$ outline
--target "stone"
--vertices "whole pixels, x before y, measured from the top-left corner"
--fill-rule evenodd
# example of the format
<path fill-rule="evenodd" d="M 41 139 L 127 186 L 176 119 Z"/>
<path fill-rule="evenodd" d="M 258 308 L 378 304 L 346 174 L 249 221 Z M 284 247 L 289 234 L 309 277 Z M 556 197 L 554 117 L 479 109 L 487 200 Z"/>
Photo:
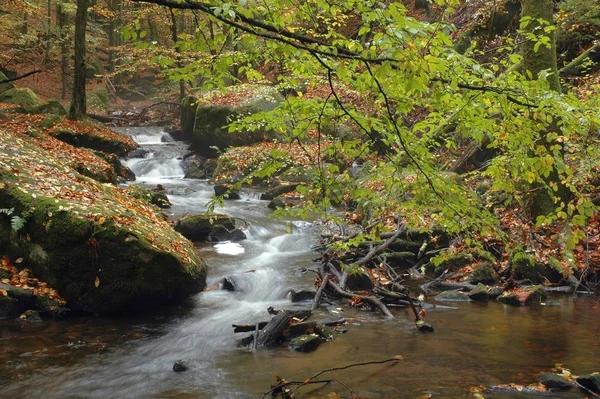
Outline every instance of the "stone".
<path fill-rule="evenodd" d="M 238 192 L 234 191 L 230 191 L 231 187 L 227 185 L 223 184 L 219 184 L 214 186 L 215 196 L 224 196 L 225 199 L 234 200 L 238 200 L 241 198 Z"/>
<path fill-rule="evenodd" d="M 316 291 L 312 290 L 298 290 L 300 291 L 291 290 L 289 293 L 291 301 L 293 303 L 305 301 L 313 300 L 316 294 Z"/>
<path fill-rule="evenodd" d="M 198 100 L 199 104 L 196 108 L 191 148 L 200 154 L 213 159 L 229 147 L 236 147 L 248 145 L 264 141 L 265 137 L 269 132 L 262 129 L 249 131 L 229 132 L 226 126 L 237 120 L 260 112 L 269 111 L 275 108 L 283 102 L 283 98 L 278 92 L 276 87 L 261 85 L 241 85 L 228 88 L 222 91 L 214 91 L 206 94 Z M 220 97 L 225 97 L 233 93 L 237 101 L 223 105 L 217 104 Z M 186 128 L 190 123 L 186 122 Z"/>
<path fill-rule="evenodd" d="M 184 178 L 187 179 L 206 179 L 207 177 L 206 173 L 205 173 L 204 169 L 196 167 L 189 167 L 185 172 Z"/>
<path fill-rule="evenodd" d="M 24 313 L 19 316 L 19 319 L 23 321 L 33 323 L 37 323 L 42 322 L 42 319 L 37 311 L 33 310 L 26 310 Z"/>
<path fill-rule="evenodd" d="M 273 210 L 286 207 L 286 203 L 284 201 L 282 197 L 278 197 L 274 199 L 266 206 L 270 209 L 274 209 Z"/>
<path fill-rule="evenodd" d="M 314 334 L 309 334 L 307 335 L 302 335 L 297 337 L 290 340 L 288 347 L 291 350 L 301 352 L 309 352 L 314 350 L 321 344 L 322 340 L 318 335 Z"/>
<path fill-rule="evenodd" d="M 332 341 L 334 338 L 335 334 L 335 330 L 332 328 L 328 326 L 320 324 L 317 324 L 315 328 L 315 333 L 320 336 L 322 340 L 327 341 Z"/>
<path fill-rule="evenodd" d="M 505 304 L 516 306 L 527 306 L 532 304 L 536 302 L 540 302 L 545 299 L 546 299 L 547 295 L 544 289 L 541 285 L 534 285 L 516 289 L 511 291 L 506 291 L 501 295 L 497 297 L 497 300 Z"/>
<path fill-rule="evenodd" d="M 486 286 L 481 283 L 479 283 L 476 287 L 469 292 L 468 295 L 471 300 L 478 301 L 487 301 L 489 298 L 488 290 Z"/>
<path fill-rule="evenodd" d="M 543 373 L 538 377 L 538 381 L 548 388 L 550 389 L 563 390 L 573 388 L 574 384 L 562 376 L 558 374 L 554 373 Z"/>
<path fill-rule="evenodd" d="M 484 261 L 476 264 L 473 271 L 468 278 L 468 283 L 476 285 L 479 283 L 488 284 L 494 284 L 497 278 L 497 274 L 491 262 Z"/>
<path fill-rule="evenodd" d="M 285 184 L 272 188 L 268 190 L 260 196 L 260 200 L 266 200 L 270 201 L 277 197 L 282 195 L 293 191 L 297 189 L 298 184 Z"/>
<path fill-rule="evenodd" d="M 201 214 L 203 215 L 191 215 L 180 218 L 175 224 L 174 228 L 185 237 L 194 241 L 200 241 L 207 240 L 214 227 L 219 224 L 229 230 L 235 230 L 235 220 L 229 216 L 217 214 L 207 215 Z"/>
<path fill-rule="evenodd" d="M 488 291 L 489 298 L 494 299 L 495 299 L 501 295 L 504 291 L 505 290 L 501 287 L 490 287 Z"/>
<path fill-rule="evenodd" d="M 45 103 L 37 105 L 30 107 L 21 107 L 19 110 L 20 112 L 30 114 L 45 114 L 63 116 L 67 114 L 66 110 L 62 104 L 58 101 L 54 99 L 50 99 Z"/>
<path fill-rule="evenodd" d="M 28 107 L 32 107 L 38 104 L 38 99 L 35 93 L 31 89 L 27 88 L 20 89 L 18 88 L 13 88 L 0 93 L 0 103 L 7 103 L 22 106 Z"/>
<path fill-rule="evenodd" d="M 14 83 L 12 82 L 7 82 L 5 83 L 1 83 L 0 86 L 0 94 L 8 90 L 13 89 L 16 87 Z M 8 79 L 6 75 L 2 72 L 0 70 L 0 81 L 3 81 Z"/>
<path fill-rule="evenodd" d="M 127 156 L 129 158 L 145 158 L 151 151 L 148 149 L 142 148 L 138 148 L 128 153 Z"/>
<path fill-rule="evenodd" d="M 580 376 L 576 379 L 577 383 L 581 385 L 591 391 L 600 394 L 600 373 L 592 373 L 594 374 Z"/>
<path fill-rule="evenodd" d="M 163 191 L 153 191 L 152 194 L 151 203 L 159 207 L 159 208 L 166 209 L 171 207 L 172 205 L 169 200 L 167 194 Z"/>
<path fill-rule="evenodd" d="M 188 370 L 189 368 L 186 362 L 182 360 L 179 360 L 175 362 L 173 366 L 173 371 L 176 372 L 183 372 Z"/>
<path fill-rule="evenodd" d="M 457 270 L 463 267 L 472 263 L 474 259 L 472 255 L 467 253 L 460 253 L 456 254 L 453 254 L 446 257 L 438 264 L 435 267 L 435 274 L 439 276 L 446 270 Z"/>
<path fill-rule="evenodd" d="M 231 230 L 222 225 L 215 225 L 212 229 L 207 238 L 207 241 L 211 242 L 215 242 L 230 241 L 235 242 L 243 240 L 247 238 L 244 232 L 239 229 L 235 229 Z"/>
<path fill-rule="evenodd" d="M 459 290 L 450 290 L 448 291 L 444 291 L 437 295 L 434 299 L 438 301 L 445 302 L 468 302 L 472 300 L 466 294 Z"/>
<path fill-rule="evenodd" d="M 235 282 L 231 277 L 224 277 L 220 280 L 219 285 L 221 290 L 229 291 L 232 292 L 236 291 L 236 287 Z"/>

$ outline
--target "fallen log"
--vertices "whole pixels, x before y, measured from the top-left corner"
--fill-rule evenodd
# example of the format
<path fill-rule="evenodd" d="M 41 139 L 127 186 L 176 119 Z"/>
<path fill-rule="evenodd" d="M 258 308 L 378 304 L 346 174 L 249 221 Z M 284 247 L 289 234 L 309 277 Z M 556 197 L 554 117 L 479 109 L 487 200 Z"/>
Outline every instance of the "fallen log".
<path fill-rule="evenodd" d="M 318 290 L 313 300 L 313 303 L 311 307 L 311 310 L 316 310 L 319 306 L 320 300 L 324 290 L 327 285 L 328 282 L 330 277 L 330 274 L 326 274 L 321 283 L 321 285 Z"/>
<path fill-rule="evenodd" d="M 256 338 L 254 342 L 254 347 L 261 346 L 271 346 L 279 343 L 282 339 L 283 335 L 283 331 L 289 327 L 291 314 L 286 311 L 281 311 L 274 316 L 265 326 L 264 328 L 259 330 Z"/>
<path fill-rule="evenodd" d="M 268 323 L 269 322 L 260 322 L 256 324 L 231 324 L 234 329 L 234 333 L 248 332 L 252 332 L 255 331 L 256 325 L 258 325 L 259 329 L 263 329 Z"/>

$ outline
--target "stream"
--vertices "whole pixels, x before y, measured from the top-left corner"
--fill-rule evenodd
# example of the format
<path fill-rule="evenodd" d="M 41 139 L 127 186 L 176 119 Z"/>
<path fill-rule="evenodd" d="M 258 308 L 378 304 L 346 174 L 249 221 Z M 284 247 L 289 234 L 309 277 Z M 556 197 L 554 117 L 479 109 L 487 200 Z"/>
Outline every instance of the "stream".
<path fill-rule="evenodd" d="M 310 268 L 317 254 L 310 250 L 317 237 L 311 223 L 298 220 L 280 220 L 269 217 L 268 201 L 259 201 L 259 192 L 246 191 L 240 200 L 228 201 L 217 211 L 244 220 L 247 239 L 238 243 L 201 244 L 198 248 L 209 266 L 207 286 L 216 286 L 222 277 L 234 275 L 241 292 L 215 290 L 198 293 L 180 307 L 162 309 L 146 314 L 127 314 L 109 317 L 76 317 L 33 324 L 0 319 L 0 398 L 261 398 L 278 375 L 288 380 L 303 380 L 322 369 L 371 360 L 382 360 L 401 355 L 405 359 L 394 365 L 374 365 L 336 372 L 334 376 L 364 398 L 468 398 L 470 386 L 509 383 L 533 383 L 539 372 L 550 371 L 558 362 L 578 375 L 600 370 L 600 305 L 596 297 L 556 295 L 548 299 L 547 306 L 511 307 L 496 302 L 439 304 L 429 309 L 427 321 L 436 328 L 433 334 L 416 333 L 411 313 L 403 309 L 392 310 L 397 318 L 388 321 L 378 313 L 326 305 L 320 308 L 317 319 L 349 318 L 348 331 L 310 353 L 290 352 L 284 347 L 253 352 L 236 346 L 236 340 L 248 334 L 233 334 L 232 323 L 250 323 L 271 318 L 266 311 L 268 307 L 292 309 L 310 306 L 310 302 L 292 304 L 287 294 L 291 289 L 313 288 L 312 274 L 298 272 L 302 268 Z M 122 130 L 151 152 L 144 158 L 124 161 L 137 175 L 136 184 L 151 187 L 162 184 L 174 206 L 167 211 L 177 216 L 204 212 L 215 191 L 207 181 L 183 179 L 181 159 L 188 145 L 173 140 L 159 128 L 129 128 Z M 312 386 L 303 390 L 302 398 L 321 398 L 332 392 L 350 398 L 349 391 L 339 384 Z M 190 370 L 180 373 L 172 372 L 173 363 L 181 359 L 187 362 Z M 574 391 L 543 396 L 580 399 L 584 393 Z M 485 398 L 516 398 L 530 396 L 485 392 Z"/>

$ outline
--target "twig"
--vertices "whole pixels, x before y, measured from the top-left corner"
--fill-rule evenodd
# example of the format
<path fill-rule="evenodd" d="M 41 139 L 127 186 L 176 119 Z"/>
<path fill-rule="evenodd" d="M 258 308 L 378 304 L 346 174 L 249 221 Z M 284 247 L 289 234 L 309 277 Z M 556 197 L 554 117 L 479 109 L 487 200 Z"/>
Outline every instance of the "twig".
<path fill-rule="evenodd" d="M 338 294 L 349 299 L 358 298 L 373 305 L 377 307 L 381 310 L 384 315 L 390 318 L 394 318 L 393 314 L 390 311 L 385 304 L 375 297 L 355 294 L 344 290 L 340 286 L 329 280 L 328 283 Z"/>
<path fill-rule="evenodd" d="M 336 367 L 330 368 L 320 371 L 316 373 L 310 377 L 301 385 L 300 385 L 293 390 L 292 393 L 295 392 L 304 385 L 309 383 L 316 378 L 324 373 L 329 372 L 348 369 L 350 368 L 368 365 L 377 364 L 383 364 L 393 362 L 397 362 L 403 359 L 400 355 L 393 358 L 380 361 L 372 361 L 356 363 L 340 367 Z"/>

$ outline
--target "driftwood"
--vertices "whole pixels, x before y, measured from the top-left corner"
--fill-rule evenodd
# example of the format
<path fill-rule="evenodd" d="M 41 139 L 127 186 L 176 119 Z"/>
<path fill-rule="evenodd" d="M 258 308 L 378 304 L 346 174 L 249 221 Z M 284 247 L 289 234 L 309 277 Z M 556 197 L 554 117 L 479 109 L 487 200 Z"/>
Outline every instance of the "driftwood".
<path fill-rule="evenodd" d="M 328 283 L 334 290 L 337 294 L 343 297 L 351 299 L 358 298 L 365 302 L 370 304 L 380 309 L 384 315 L 390 318 L 394 318 L 393 314 L 390 311 L 377 297 L 371 296 L 360 295 L 353 293 L 347 291 L 343 289 L 338 285 L 330 280 L 329 279 Z"/>
<path fill-rule="evenodd" d="M 281 311 L 266 324 L 264 328 L 258 331 L 257 338 L 254 340 L 253 347 L 262 346 L 271 346 L 279 343 L 282 338 L 283 331 L 289 327 L 291 314 L 286 311 Z"/>
<path fill-rule="evenodd" d="M 311 307 L 311 310 L 316 310 L 319 306 L 320 300 L 324 290 L 326 287 L 330 277 L 330 275 L 326 273 L 317 292 L 314 298 L 313 303 Z"/>
<path fill-rule="evenodd" d="M 234 333 L 246 332 L 250 332 L 255 331 L 257 325 L 259 329 L 263 329 L 268 323 L 269 322 L 258 322 L 260 323 L 252 324 L 233 324 L 232 327 L 234 327 Z"/>

